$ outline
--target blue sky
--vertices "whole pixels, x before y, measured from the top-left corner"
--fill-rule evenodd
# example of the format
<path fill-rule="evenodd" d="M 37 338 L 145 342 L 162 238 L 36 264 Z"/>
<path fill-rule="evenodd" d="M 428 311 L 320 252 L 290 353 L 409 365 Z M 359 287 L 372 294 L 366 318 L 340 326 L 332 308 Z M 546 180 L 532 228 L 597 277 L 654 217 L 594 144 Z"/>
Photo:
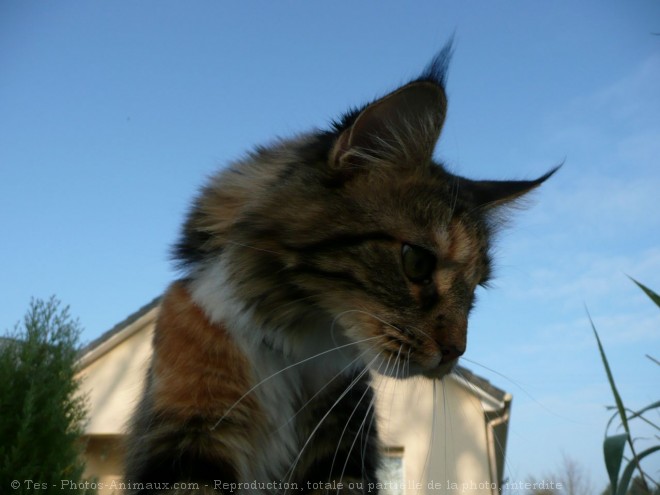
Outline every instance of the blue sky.
<path fill-rule="evenodd" d="M 56 294 L 80 319 L 88 342 L 158 295 L 176 275 L 167 257 L 190 199 L 207 175 L 256 144 L 326 124 L 349 107 L 385 93 L 416 74 L 454 32 L 455 52 L 448 76 L 449 114 L 437 155 L 454 170 L 472 178 L 532 178 L 565 159 L 563 170 L 537 193 L 528 211 L 516 212 L 511 226 L 499 237 L 495 287 L 482 293 L 470 327 L 469 359 L 497 371 L 514 382 L 471 363 L 463 363 L 514 395 L 507 473 L 514 481 L 551 472 L 566 453 L 584 465 L 599 490 L 607 483 L 600 448 L 610 397 L 584 307 L 593 315 L 626 400 L 635 408 L 657 399 L 657 369 L 643 354 L 660 355 L 660 316 L 626 274 L 660 290 L 660 217 L 657 213 L 660 178 L 660 35 L 660 3 L 654 1 L 462 2 L 428 1 L 279 2 L 59 1 L 6 0 L 0 3 L 0 264 L 4 289 L 0 304 L 0 329 L 10 328 L 20 319 L 31 298 Z"/>

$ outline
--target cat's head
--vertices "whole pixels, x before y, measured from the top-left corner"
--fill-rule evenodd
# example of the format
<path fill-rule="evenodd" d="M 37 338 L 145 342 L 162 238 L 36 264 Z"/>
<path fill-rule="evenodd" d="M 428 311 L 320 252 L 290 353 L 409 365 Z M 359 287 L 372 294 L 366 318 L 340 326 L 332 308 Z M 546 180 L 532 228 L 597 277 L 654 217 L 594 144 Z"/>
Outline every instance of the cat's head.
<path fill-rule="evenodd" d="M 263 148 L 221 173 L 204 189 L 191 212 L 176 252 L 178 259 L 186 265 L 199 302 L 215 320 L 237 319 L 247 314 L 265 334 L 255 336 L 272 346 L 290 350 L 309 339 L 305 329 L 316 322 L 325 322 L 325 331 L 359 342 L 361 359 L 379 372 L 399 376 L 417 374 L 439 377 L 449 372 L 466 348 L 468 319 L 477 286 L 487 283 L 491 270 L 490 249 L 492 233 L 507 207 L 550 177 L 554 170 L 533 181 L 474 181 L 452 174 L 432 158 L 446 116 L 445 72 L 449 48 L 437 56 L 419 78 L 343 117 L 330 131 L 313 133 Z M 232 312 L 222 308 L 230 304 L 241 308 Z"/>

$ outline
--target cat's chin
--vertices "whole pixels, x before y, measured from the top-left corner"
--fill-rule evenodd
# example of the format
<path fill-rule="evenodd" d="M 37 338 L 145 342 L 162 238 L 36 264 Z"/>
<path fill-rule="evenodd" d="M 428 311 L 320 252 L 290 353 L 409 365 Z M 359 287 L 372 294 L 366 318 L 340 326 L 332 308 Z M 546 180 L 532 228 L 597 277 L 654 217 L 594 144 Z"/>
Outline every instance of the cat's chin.
<path fill-rule="evenodd" d="M 432 369 L 423 369 L 420 374 L 426 378 L 435 379 L 441 379 L 450 374 L 458 363 L 458 359 L 455 359 L 446 363 L 442 363 L 436 367 Z"/>
<path fill-rule="evenodd" d="M 378 374 L 392 378 L 399 379 L 405 379 L 415 377 L 423 377 L 431 379 L 441 379 L 452 373 L 458 362 L 458 358 L 445 363 L 440 363 L 432 368 L 425 367 L 416 363 L 410 363 L 397 369 L 397 366 L 391 367 L 380 368 L 376 367 L 373 370 Z"/>

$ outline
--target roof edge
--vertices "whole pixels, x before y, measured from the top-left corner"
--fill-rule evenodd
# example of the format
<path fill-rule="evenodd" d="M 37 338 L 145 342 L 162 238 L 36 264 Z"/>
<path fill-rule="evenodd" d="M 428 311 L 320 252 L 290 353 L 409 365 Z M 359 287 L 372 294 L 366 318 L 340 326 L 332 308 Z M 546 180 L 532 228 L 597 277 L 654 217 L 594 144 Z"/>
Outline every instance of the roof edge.
<path fill-rule="evenodd" d="M 142 327 L 144 324 L 135 325 L 135 323 L 147 316 L 150 312 L 158 307 L 162 299 L 162 295 L 155 298 L 150 302 L 131 314 L 98 337 L 80 349 L 78 353 L 78 364 L 81 368 L 86 366 L 132 335 L 134 331 Z M 132 327 L 133 331 L 126 332 Z"/>
<path fill-rule="evenodd" d="M 492 402 L 498 403 L 502 408 L 508 399 L 511 397 L 509 393 L 495 386 L 488 380 L 476 374 L 463 366 L 457 365 L 454 370 L 449 376 L 456 380 L 460 384 L 474 393 L 475 386 L 479 390 Z"/>

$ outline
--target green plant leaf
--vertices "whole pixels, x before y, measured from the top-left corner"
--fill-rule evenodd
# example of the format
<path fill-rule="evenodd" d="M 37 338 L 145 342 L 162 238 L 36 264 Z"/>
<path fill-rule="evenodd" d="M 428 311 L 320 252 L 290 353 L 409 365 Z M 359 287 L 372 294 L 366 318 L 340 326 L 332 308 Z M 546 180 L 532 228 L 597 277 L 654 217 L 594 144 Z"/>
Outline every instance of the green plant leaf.
<path fill-rule="evenodd" d="M 604 451 L 606 465 L 610 479 L 612 489 L 612 493 L 616 493 L 618 474 L 620 467 L 626 440 L 630 445 L 635 456 L 634 447 L 631 441 L 631 436 L 624 405 L 615 383 L 605 352 L 590 314 L 587 309 L 587 314 L 596 339 L 600 354 L 615 401 L 621 422 L 626 433 L 605 438 Z"/>
<path fill-rule="evenodd" d="M 608 405 L 607 410 L 613 410 L 615 411 L 607 422 L 605 430 L 605 435 L 607 436 L 610 427 L 612 423 L 619 415 L 618 410 L 616 406 L 609 406 Z"/>
<path fill-rule="evenodd" d="M 660 401 L 655 401 L 657 402 L 652 403 L 637 411 L 632 412 L 632 413 L 628 418 L 628 420 L 632 420 L 638 418 L 644 421 L 651 426 L 655 428 L 660 430 L 660 428 L 654 423 L 646 419 L 641 415 L 648 411 L 660 408 Z"/>
<path fill-rule="evenodd" d="M 612 493 L 617 493 L 614 491 L 618 485 L 618 477 L 623 457 L 624 449 L 628 439 L 628 434 L 620 434 L 604 438 L 603 450 L 606 466 L 610 480 L 610 485 L 612 488 Z"/>
<path fill-rule="evenodd" d="M 660 307 L 660 295 L 659 295 L 655 292 L 639 282 L 633 278 L 629 276 L 629 277 L 638 287 L 642 289 L 653 302 L 659 307 Z"/>
<path fill-rule="evenodd" d="M 617 488 L 616 495 L 624 495 L 627 493 L 631 479 L 635 469 L 637 468 L 639 461 L 645 457 L 655 452 L 660 451 L 660 445 L 657 445 L 643 451 L 638 454 L 636 459 L 631 460 L 626 467 L 623 472 L 621 477 L 620 484 Z"/>
<path fill-rule="evenodd" d="M 607 376 L 623 426 L 626 433 L 630 438 L 630 432 L 624 406 L 621 398 L 616 386 L 606 355 L 593 321 L 587 309 L 587 314 L 593 331 L 595 336 L 601 357 Z"/>
<path fill-rule="evenodd" d="M 626 408 L 626 413 L 628 414 L 627 419 L 629 422 L 633 420 L 638 419 L 646 423 L 657 430 L 660 430 L 660 427 L 642 415 L 651 410 L 660 408 L 660 401 L 657 401 L 648 405 L 637 411 Z M 612 423 L 619 415 L 618 409 L 614 406 L 607 406 L 606 410 L 610 411 L 613 410 L 617 411 L 611 416 L 606 425 L 606 430 L 605 428 L 606 436 Z"/>

